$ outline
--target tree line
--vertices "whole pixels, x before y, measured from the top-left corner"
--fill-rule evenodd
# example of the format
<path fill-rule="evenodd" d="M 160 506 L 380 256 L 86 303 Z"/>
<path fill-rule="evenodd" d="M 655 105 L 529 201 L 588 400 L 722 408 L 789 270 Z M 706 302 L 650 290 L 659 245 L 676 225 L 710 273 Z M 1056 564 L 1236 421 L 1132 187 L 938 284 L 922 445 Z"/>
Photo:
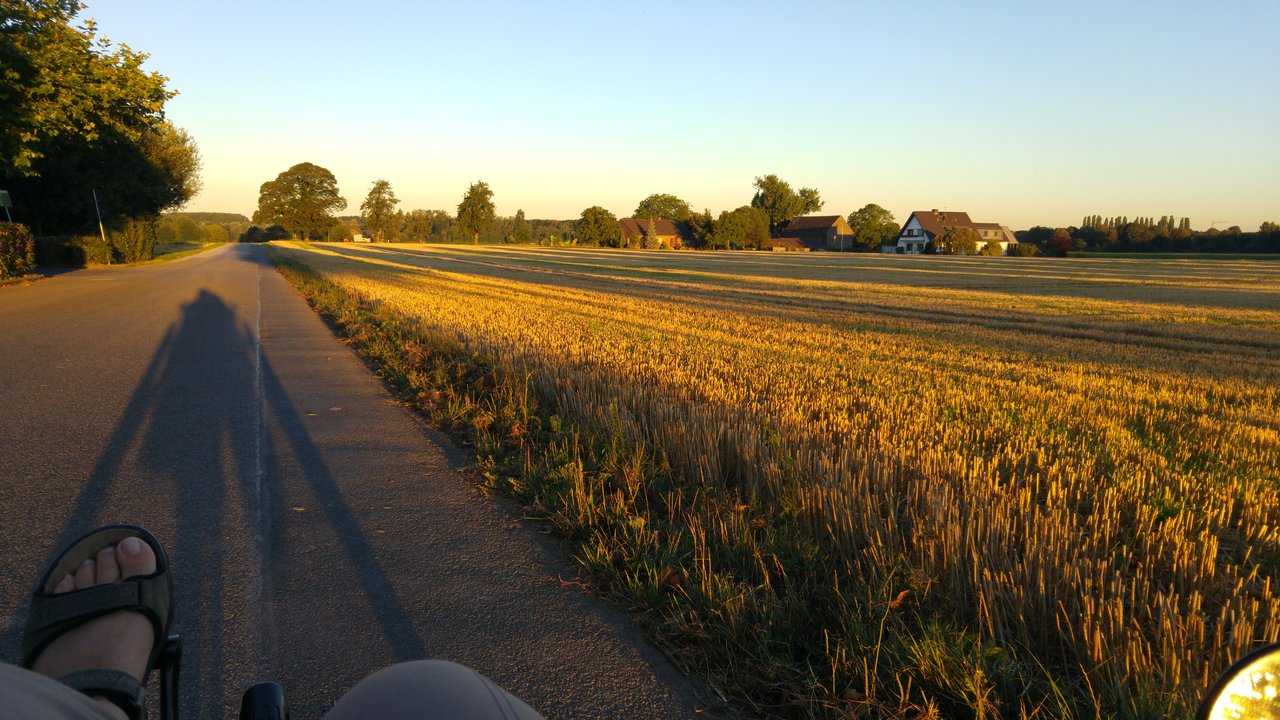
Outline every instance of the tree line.
<path fill-rule="evenodd" d="M 653 238 L 625 237 L 615 214 L 595 204 L 571 221 L 527 220 L 522 209 L 512 217 L 496 216 L 492 190 L 484 180 L 470 184 L 453 214 L 443 210 L 398 210 L 399 201 L 389 181 L 376 179 L 360 206 L 360 215 L 340 217 L 333 214 L 347 207 L 331 171 L 310 163 L 299 163 L 261 186 L 258 210 L 241 240 L 255 241 L 284 238 L 342 241 L 354 239 L 358 232 L 380 242 L 534 243 L 614 247 L 641 246 Z M 1035 227 L 1018 233 L 1017 255 L 1063 254 L 1075 250 L 1110 251 L 1163 251 L 1278 252 L 1280 245 L 1275 223 L 1264 223 L 1257 233 L 1246 233 L 1234 226 L 1224 230 L 1192 231 L 1189 218 L 1173 216 L 1128 218 L 1087 215 L 1079 227 L 1061 228 Z M 768 249 L 794 218 L 820 210 L 825 204 L 816 188 L 797 188 L 773 174 L 756 177 L 750 202 L 714 217 L 710 210 L 695 211 L 688 202 L 672 194 L 656 193 L 642 199 L 631 216 L 642 223 L 663 220 L 678 224 L 684 244 L 701 249 Z M 895 240 L 900 227 L 892 214 L 877 204 L 868 204 L 848 215 L 855 250 L 874 251 Z M 952 227 L 929 242 L 929 253 L 999 256 L 1004 251 L 998 242 L 984 242 L 972 228 Z"/>
<path fill-rule="evenodd" d="M 260 241 L 290 237 L 297 239 L 343 241 L 355 239 L 357 233 L 377 242 L 451 242 L 602 246 L 609 247 L 639 246 L 642 240 L 624 238 L 617 216 L 601 206 L 587 207 L 576 220 L 528 219 L 522 209 L 509 218 L 496 215 L 492 190 L 484 180 L 469 185 L 454 213 L 439 209 L 402 211 L 389 180 L 375 179 L 360 207 L 360 215 L 340 216 L 335 214 L 348 206 L 331 171 L 311 163 L 299 163 L 260 187 L 259 206 L 252 219 L 255 224 L 240 236 L 241 241 Z M 794 190 L 789 183 L 771 174 L 755 178 L 755 192 L 748 204 L 713 215 L 709 209 L 697 213 L 687 201 L 668 193 L 655 193 L 642 200 L 630 217 L 642 221 L 668 220 L 678 225 L 690 246 L 703 249 L 767 249 L 793 218 L 820 210 L 824 204 L 817 189 L 804 187 Z M 895 236 L 899 227 L 892 214 L 878 205 L 870 204 L 848 215 L 856 249 L 875 250 Z"/>
<path fill-rule="evenodd" d="M 1048 254 L 1062 256 L 1070 252 L 1200 252 L 1227 253 L 1280 253 L 1280 224 L 1263 221 L 1256 232 L 1245 231 L 1236 224 L 1220 230 L 1213 226 L 1204 230 L 1192 230 L 1190 218 L 1166 215 L 1159 218 L 1091 215 L 1083 217 L 1081 225 L 1055 228 L 1039 226 L 1015 233 L 1020 243 L 1034 244 Z"/>
<path fill-rule="evenodd" d="M 150 257 L 161 212 L 180 207 L 199 190 L 200 156 L 193 138 L 165 118 L 164 106 L 175 94 L 162 74 L 141 69 L 147 55 L 103 39 L 92 20 L 74 24 L 84 5 L 76 0 L 25 0 L 0 3 L 0 67 L 5 77 L 0 92 L 0 185 L 11 193 L 13 219 L 31 228 L 37 236 L 80 236 L 78 252 L 107 260 L 131 261 Z"/>

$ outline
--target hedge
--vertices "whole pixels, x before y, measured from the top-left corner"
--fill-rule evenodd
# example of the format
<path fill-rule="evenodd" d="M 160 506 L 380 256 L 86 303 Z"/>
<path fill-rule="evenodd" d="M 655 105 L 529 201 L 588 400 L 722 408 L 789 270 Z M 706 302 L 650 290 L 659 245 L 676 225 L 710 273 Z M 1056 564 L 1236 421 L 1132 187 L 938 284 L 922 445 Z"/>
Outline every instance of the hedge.
<path fill-rule="evenodd" d="M 78 236 L 42 236 L 36 240 L 36 260 L 41 265 L 58 265 L 81 266 L 92 264 L 106 264 L 112 261 L 112 250 L 98 235 L 82 235 Z"/>
<path fill-rule="evenodd" d="M 155 235 L 155 221 L 149 217 L 137 220 L 127 220 L 116 229 L 108 229 L 106 242 L 101 235 L 45 236 L 38 237 L 35 244 L 35 260 L 41 265 L 65 265 L 78 266 L 138 262 L 152 259 L 154 255 Z"/>
<path fill-rule="evenodd" d="M 0 221 L 0 279 L 19 277 L 29 273 L 35 268 L 35 251 L 33 238 L 28 228 L 20 224 Z"/>

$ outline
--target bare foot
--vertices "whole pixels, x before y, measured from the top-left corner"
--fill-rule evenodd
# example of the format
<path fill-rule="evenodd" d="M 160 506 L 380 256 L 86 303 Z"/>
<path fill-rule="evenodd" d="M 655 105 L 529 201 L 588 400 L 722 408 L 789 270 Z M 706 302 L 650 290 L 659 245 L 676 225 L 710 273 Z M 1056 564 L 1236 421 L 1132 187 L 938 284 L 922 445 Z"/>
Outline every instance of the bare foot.
<path fill-rule="evenodd" d="M 105 669 L 125 671 L 141 681 L 153 643 L 154 632 L 150 621 L 141 614 L 123 610 L 97 618 L 58 637 L 41 652 L 33 664 L 33 671 L 57 679 L 82 670 Z M 53 590 L 55 594 L 116 582 L 124 578 L 150 574 L 156 570 L 156 557 L 151 547 L 140 538 L 132 537 L 99 552 L 95 560 L 87 560 L 72 574 L 68 574 L 57 583 Z M 126 718 L 123 710 L 104 698 L 94 696 L 96 700 L 110 709 L 113 717 Z"/>

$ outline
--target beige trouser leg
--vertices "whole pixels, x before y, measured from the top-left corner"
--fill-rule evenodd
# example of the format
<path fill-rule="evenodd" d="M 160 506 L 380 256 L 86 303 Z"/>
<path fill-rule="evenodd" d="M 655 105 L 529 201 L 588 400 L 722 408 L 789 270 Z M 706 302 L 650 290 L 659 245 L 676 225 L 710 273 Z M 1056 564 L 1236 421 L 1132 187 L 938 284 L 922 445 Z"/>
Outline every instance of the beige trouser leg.
<path fill-rule="evenodd" d="M 462 718 L 481 720 L 542 720 L 542 716 L 518 699 L 476 671 L 458 664 L 441 660 L 421 660 L 397 664 L 368 676 L 343 696 L 325 716 L 325 720 L 362 720 L 368 718 L 378 718 L 382 720 L 416 720 Z"/>
<path fill-rule="evenodd" d="M 22 720 L 48 719 L 53 720 L 112 720 L 111 714 L 98 702 L 50 678 L 16 666 L 0 663 L 0 717 Z"/>

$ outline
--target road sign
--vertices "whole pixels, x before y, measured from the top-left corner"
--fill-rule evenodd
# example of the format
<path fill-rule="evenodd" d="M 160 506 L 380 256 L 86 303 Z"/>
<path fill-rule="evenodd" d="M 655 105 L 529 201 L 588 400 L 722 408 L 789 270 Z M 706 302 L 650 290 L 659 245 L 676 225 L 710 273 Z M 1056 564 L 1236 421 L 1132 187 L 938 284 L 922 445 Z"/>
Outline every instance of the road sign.
<path fill-rule="evenodd" d="M 10 208 L 13 207 L 11 198 L 9 192 L 4 190 L 0 190 L 0 207 Z"/>

